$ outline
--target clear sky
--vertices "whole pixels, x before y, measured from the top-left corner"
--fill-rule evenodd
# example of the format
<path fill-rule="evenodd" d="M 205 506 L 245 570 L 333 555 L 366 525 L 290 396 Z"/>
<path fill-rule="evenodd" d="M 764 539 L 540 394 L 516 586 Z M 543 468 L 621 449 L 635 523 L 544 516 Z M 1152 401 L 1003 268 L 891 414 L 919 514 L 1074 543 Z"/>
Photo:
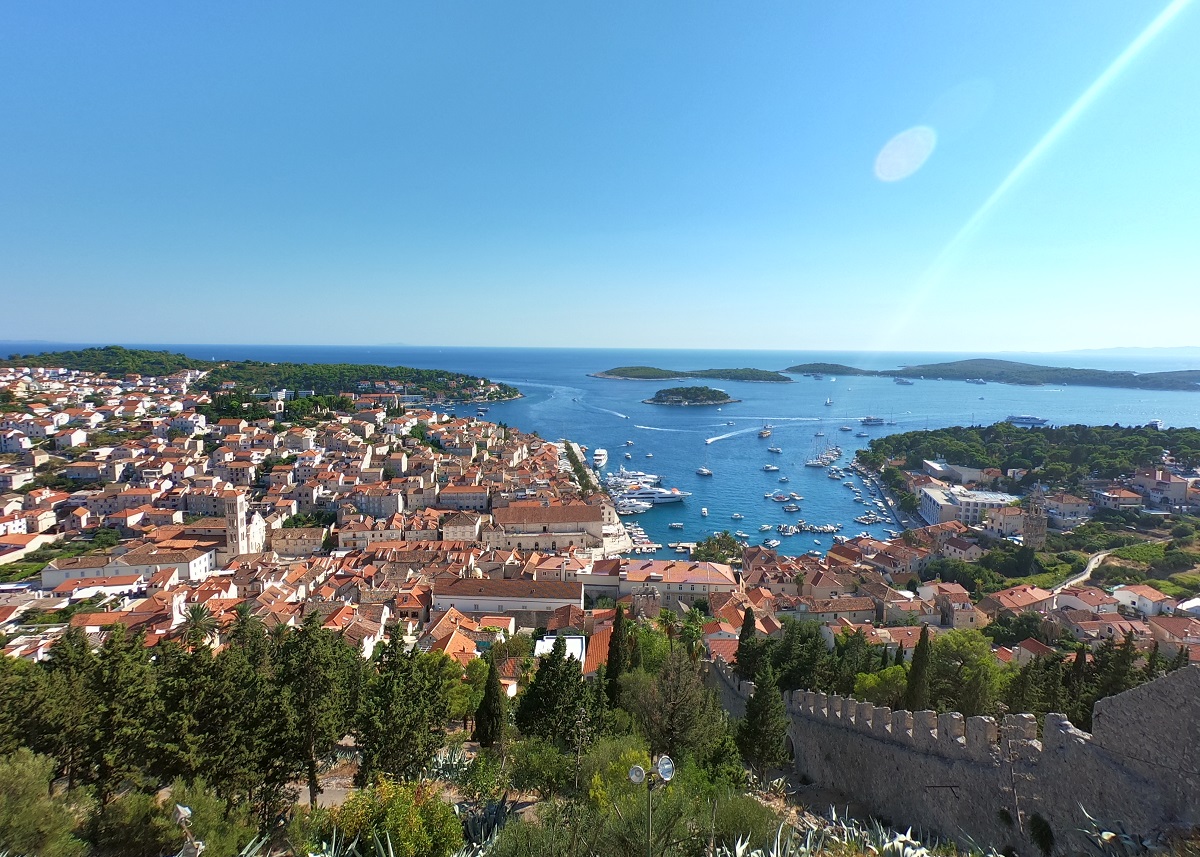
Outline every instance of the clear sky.
<path fill-rule="evenodd" d="M 1194 344 L 1200 302 L 1200 8 L 1187 0 L 948 0 L 944 2 L 667 0 L 538 2 L 12 2 L 0 10 L 0 338 L 142 342 L 543 345 L 984 351 Z"/>

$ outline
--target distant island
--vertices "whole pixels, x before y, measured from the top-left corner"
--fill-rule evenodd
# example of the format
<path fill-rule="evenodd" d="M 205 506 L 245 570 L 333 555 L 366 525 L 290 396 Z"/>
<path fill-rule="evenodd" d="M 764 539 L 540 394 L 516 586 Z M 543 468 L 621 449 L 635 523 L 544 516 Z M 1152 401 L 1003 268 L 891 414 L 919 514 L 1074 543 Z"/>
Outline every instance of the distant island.
<path fill-rule="evenodd" d="M 12 354 L 0 361 L 2 367 L 16 366 L 66 368 L 99 373 L 118 378 L 130 375 L 165 376 L 188 370 L 205 373 L 191 383 L 191 388 L 215 393 L 250 395 L 284 389 L 309 391 L 316 395 L 379 393 L 397 393 L 420 396 L 425 399 L 452 402 L 501 401 L 520 397 L 522 393 L 514 387 L 455 372 L 369 364 L 268 362 L 254 361 L 209 361 L 192 358 L 178 353 L 109 346 L 98 348 L 31 354 Z"/>
<path fill-rule="evenodd" d="M 813 363 L 796 365 L 783 370 L 788 373 L 805 375 L 818 374 L 852 376 L 897 377 L 948 380 L 969 380 L 1035 386 L 1048 384 L 1157 390 L 1192 391 L 1200 390 L 1200 370 L 1142 373 L 1044 366 L 1004 360 L 982 358 L 941 363 L 912 365 L 890 370 L 868 370 L 835 363 Z"/>
<path fill-rule="evenodd" d="M 705 386 L 682 387 L 668 388 L 657 391 L 653 397 L 644 401 L 644 403 L 651 404 L 677 406 L 706 406 L 727 404 L 741 401 L 730 397 L 725 391 Z"/>
<path fill-rule="evenodd" d="M 780 372 L 748 368 L 712 369 L 688 371 L 668 370 L 645 366 L 626 366 L 591 374 L 591 377 L 625 380 L 679 380 L 691 378 L 718 380 L 777 383 L 793 383 L 792 379 Z"/>

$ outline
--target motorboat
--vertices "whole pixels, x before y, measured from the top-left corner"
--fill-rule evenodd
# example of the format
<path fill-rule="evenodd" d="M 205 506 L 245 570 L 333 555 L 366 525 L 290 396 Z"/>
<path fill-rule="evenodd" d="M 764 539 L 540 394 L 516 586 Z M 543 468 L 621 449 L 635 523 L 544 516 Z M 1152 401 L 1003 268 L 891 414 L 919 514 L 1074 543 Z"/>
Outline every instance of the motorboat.
<path fill-rule="evenodd" d="M 759 532 L 769 532 L 772 528 L 770 524 L 764 524 L 759 527 Z"/>
<path fill-rule="evenodd" d="M 779 467 L 772 464 L 764 465 L 762 469 L 767 472 L 777 472 L 781 469 Z"/>
<path fill-rule="evenodd" d="M 696 474 L 702 476 L 712 476 L 713 472 L 708 468 L 702 466 L 696 470 Z"/>
<path fill-rule="evenodd" d="M 647 452 L 649 453 L 646 453 L 645 457 L 650 458 L 654 458 L 653 453 Z"/>
<path fill-rule="evenodd" d="M 861 438 L 867 438 L 871 436 L 865 431 L 860 431 L 855 434 L 856 437 Z"/>
<path fill-rule="evenodd" d="M 634 441 L 630 440 L 626 440 L 624 445 L 627 446 L 632 446 L 634 445 Z"/>
<path fill-rule="evenodd" d="M 778 454 L 782 454 L 783 450 L 778 447 L 769 447 L 767 451 L 770 453 Z"/>
<path fill-rule="evenodd" d="M 683 529 L 685 525 L 681 522 L 673 522 L 669 524 L 669 528 L 674 529 Z"/>
<path fill-rule="evenodd" d="M 632 455 L 628 452 L 624 454 L 624 458 L 627 460 L 631 460 L 632 456 Z"/>
<path fill-rule="evenodd" d="M 791 513 L 799 512 L 801 508 L 798 504 L 790 503 L 782 507 L 783 511 Z"/>
<path fill-rule="evenodd" d="M 839 427 L 839 431 L 846 432 L 850 432 L 853 430 L 851 426 L 845 425 Z"/>
<path fill-rule="evenodd" d="M 781 476 L 778 481 L 781 483 L 787 483 L 790 481 L 788 476 L 784 475 L 786 476 Z"/>
<path fill-rule="evenodd" d="M 701 510 L 701 515 L 705 517 L 707 517 L 709 513 L 707 507 L 702 507 Z"/>
<path fill-rule="evenodd" d="M 740 513 L 734 513 L 731 515 L 731 519 L 736 520 L 740 520 L 744 519 L 744 515 Z"/>

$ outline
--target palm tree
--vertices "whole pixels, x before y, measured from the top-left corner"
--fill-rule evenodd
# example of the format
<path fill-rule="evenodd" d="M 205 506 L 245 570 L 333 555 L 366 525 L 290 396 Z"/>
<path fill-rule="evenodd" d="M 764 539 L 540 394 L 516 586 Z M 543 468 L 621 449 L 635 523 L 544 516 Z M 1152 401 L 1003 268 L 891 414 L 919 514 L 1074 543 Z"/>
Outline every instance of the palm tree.
<path fill-rule="evenodd" d="M 189 649 L 193 650 L 204 644 L 219 631 L 219 624 L 207 606 L 200 604 L 193 604 L 188 607 L 182 626 L 182 636 Z"/>
<path fill-rule="evenodd" d="M 700 644 L 704 636 L 704 627 L 705 617 L 701 612 L 693 608 L 688 610 L 679 631 L 680 637 L 686 648 L 689 655 L 694 662 L 698 660 L 701 648 Z"/>
<path fill-rule="evenodd" d="M 673 650 L 675 636 L 679 628 L 679 623 L 674 613 L 668 609 L 661 609 L 655 619 L 655 623 L 660 631 L 661 631 L 667 636 L 670 650 Z"/>
<path fill-rule="evenodd" d="M 234 617 L 229 636 L 231 641 L 236 641 L 244 649 L 249 640 L 259 637 L 264 633 L 265 627 L 260 618 L 253 613 L 251 603 L 243 600 L 234 609 Z"/>

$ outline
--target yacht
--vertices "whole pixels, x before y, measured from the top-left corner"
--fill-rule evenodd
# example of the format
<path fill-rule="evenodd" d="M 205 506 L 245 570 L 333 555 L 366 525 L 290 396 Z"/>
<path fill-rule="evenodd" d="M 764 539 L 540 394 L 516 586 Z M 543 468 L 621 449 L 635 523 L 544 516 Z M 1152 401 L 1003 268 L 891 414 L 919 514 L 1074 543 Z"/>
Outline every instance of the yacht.
<path fill-rule="evenodd" d="M 624 458 L 627 460 L 631 460 L 632 456 L 632 455 L 628 452 L 624 454 Z"/>
<path fill-rule="evenodd" d="M 1151 419 L 1147 424 L 1147 426 L 1155 429 L 1160 431 L 1164 429 L 1165 424 L 1162 419 Z"/>
<path fill-rule="evenodd" d="M 798 504 L 794 503 L 790 503 L 782 507 L 783 511 L 791 513 L 799 512 L 801 508 Z"/>
<path fill-rule="evenodd" d="M 604 467 L 607 463 L 608 459 L 608 451 L 602 448 L 597 448 L 593 453 L 592 459 L 595 467 L 600 468 Z"/>
<path fill-rule="evenodd" d="M 742 539 L 747 539 L 751 536 L 743 531 L 739 530 L 734 533 L 737 538 Z"/>
<path fill-rule="evenodd" d="M 649 458 L 653 458 L 653 453 L 651 453 L 647 452 L 645 457 Z"/>
<path fill-rule="evenodd" d="M 788 476 L 785 475 L 780 477 L 778 481 L 781 483 L 787 483 L 790 481 Z"/>
<path fill-rule="evenodd" d="M 652 508 L 653 503 L 621 499 L 615 504 L 615 510 L 618 515 L 627 515 L 640 514 L 645 512 Z"/>
<path fill-rule="evenodd" d="M 779 547 L 781 543 L 778 539 L 766 539 L 763 544 L 766 548 L 773 549 Z"/>
<path fill-rule="evenodd" d="M 707 507 L 702 507 L 701 511 L 701 515 L 705 517 L 707 517 L 709 513 Z"/>
<path fill-rule="evenodd" d="M 894 383 L 898 385 L 903 385 L 910 386 L 915 383 L 911 380 L 899 377 L 894 377 Z"/>
<path fill-rule="evenodd" d="M 855 436 L 859 438 L 866 438 L 871 436 L 867 432 L 863 431 L 858 431 Z"/>
<path fill-rule="evenodd" d="M 624 445 L 627 446 L 632 446 L 634 445 L 634 441 L 630 440 L 626 440 Z"/>
<path fill-rule="evenodd" d="M 734 520 L 740 520 L 744 519 L 744 515 L 740 513 L 733 513 L 730 517 Z"/>
<path fill-rule="evenodd" d="M 713 472 L 709 468 L 702 466 L 696 470 L 696 474 L 702 476 L 712 476 Z"/>
<path fill-rule="evenodd" d="M 844 425 L 839 427 L 839 431 L 847 432 L 851 432 L 852 428 L 848 425 Z"/>
<path fill-rule="evenodd" d="M 609 483 L 620 482 L 656 485 L 662 480 L 660 476 L 644 472 L 627 470 L 623 465 L 616 474 L 612 474 Z"/>
<path fill-rule="evenodd" d="M 684 528 L 684 524 L 681 522 L 673 522 L 669 524 L 669 528 L 676 529 L 680 530 Z"/>
<path fill-rule="evenodd" d="M 759 527 L 759 532 L 769 532 L 772 528 L 770 524 L 764 524 Z"/>
<path fill-rule="evenodd" d="M 676 488 L 669 489 L 648 485 L 633 485 L 620 492 L 618 499 L 623 501 L 628 500 L 647 502 L 654 504 L 661 504 L 679 502 L 692 494 Z"/>
<path fill-rule="evenodd" d="M 1027 426 L 1044 426 L 1049 420 L 1029 415 L 1009 415 L 1005 421 L 1014 425 Z"/>
<path fill-rule="evenodd" d="M 779 471 L 779 467 L 772 464 L 764 465 L 762 469 L 767 472 L 775 472 Z"/>
<path fill-rule="evenodd" d="M 767 451 L 771 453 L 778 454 L 782 454 L 782 449 L 778 447 L 769 447 Z"/>
<path fill-rule="evenodd" d="M 978 385 L 986 385 L 987 382 L 981 378 L 970 378 L 966 379 L 966 383 Z"/>
<path fill-rule="evenodd" d="M 885 420 L 881 417 L 875 416 L 867 416 L 860 418 L 860 424 L 864 426 L 881 426 L 885 424 Z"/>

